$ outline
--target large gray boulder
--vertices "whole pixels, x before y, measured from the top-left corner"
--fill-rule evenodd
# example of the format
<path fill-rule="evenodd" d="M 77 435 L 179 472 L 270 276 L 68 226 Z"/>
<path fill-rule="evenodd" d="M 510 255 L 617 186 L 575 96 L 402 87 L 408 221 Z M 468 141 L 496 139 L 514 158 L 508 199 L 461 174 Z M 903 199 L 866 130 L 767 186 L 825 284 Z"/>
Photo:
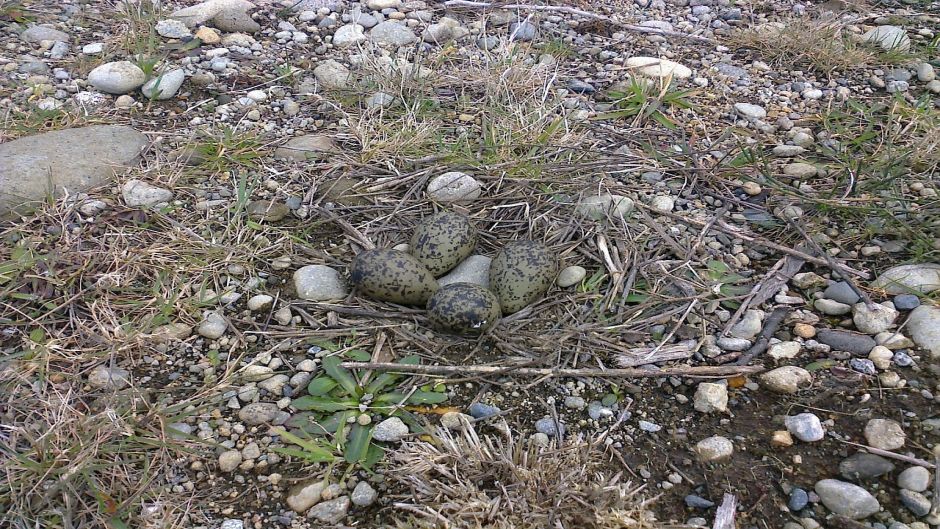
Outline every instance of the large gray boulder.
<path fill-rule="evenodd" d="M 148 145 L 148 137 L 130 127 L 121 125 L 96 125 L 43 133 L 0 144 L 0 214 L 6 214 L 28 203 L 40 201 L 65 189 L 71 192 L 82 191 L 106 182 L 113 177 L 115 171 L 136 164 L 141 151 Z"/>

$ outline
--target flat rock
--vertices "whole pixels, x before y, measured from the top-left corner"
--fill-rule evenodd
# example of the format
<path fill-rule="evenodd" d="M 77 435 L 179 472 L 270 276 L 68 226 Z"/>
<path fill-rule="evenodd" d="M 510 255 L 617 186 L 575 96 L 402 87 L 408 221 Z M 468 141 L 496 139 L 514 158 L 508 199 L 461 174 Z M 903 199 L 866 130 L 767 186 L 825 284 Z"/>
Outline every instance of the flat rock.
<path fill-rule="evenodd" d="M 906 52 L 910 50 L 911 42 L 904 29 L 893 25 L 882 25 L 868 31 L 862 36 L 862 40 L 869 43 L 876 44 L 886 50 L 897 50 L 902 52 Z"/>
<path fill-rule="evenodd" d="M 312 159 L 318 159 L 334 153 L 340 152 L 340 149 L 332 137 L 324 134 L 310 134 L 293 138 L 286 143 L 275 150 L 274 156 L 293 161 L 302 161 Z"/>
<path fill-rule="evenodd" d="M 182 21 L 175 19 L 165 19 L 157 22 L 154 27 L 158 34 L 166 38 L 182 39 L 193 35 L 190 30 Z"/>
<path fill-rule="evenodd" d="M 836 301 L 843 304 L 852 305 L 856 304 L 860 299 L 860 297 L 847 282 L 839 281 L 831 284 L 824 290 L 823 295 L 828 299 Z"/>
<path fill-rule="evenodd" d="M 458 40 L 468 35 L 470 31 L 460 25 L 457 20 L 447 17 L 442 17 L 437 24 L 431 24 L 426 28 L 422 34 L 422 39 L 426 42 L 436 44 L 443 44 L 454 40 Z"/>
<path fill-rule="evenodd" d="M 228 32 L 251 33 L 255 33 L 261 30 L 260 24 L 253 19 L 244 8 L 236 7 L 224 8 L 217 13 L 210 21 L 212 25 L 220 30 Z"/>
<path fill-rule="evenodd" d="M 872 284 L 872 287 L 882 289 L 889 295 L 916 293 L 926 294 L 940 289 L 940 264 L 929 263 L 898 265 L 882 272 Z"/>
<path fill-rule="evenodd" d="M 797 392 L 801 389 L 810 385 L 813 379 L 812 375 L 805 369 L 795 366 L 783 366 L 762 374 L 759 378 L 761 385 L 774 392 L 786 394 L 792 394 Z"/>
<path fill-rule="evenodd" d="M 351 79 L 351 74 L 348 68 L 342 64 L 332 59 L 329 59 L 318 64 L 313 71 L 315 77 L 321 86 L 328 89 L 343 89 L 348 87 Z"/>
<path fill-rule="evenodd" d="M 220 471 L 224 473 L 230 473 L 237 469 L 242 461 L 242 456 L 240 450 L 228 450 L 219 455 L 218 462 Z"/>
<path fill-rule="evenodd" d="M 306 517 L 317 520 L 325 524 L 336 524 L 346 517 L 350 504 L 350 500 L 348 496 L 341 496 L 341 497 L 319 503 L 313 506 L 308 513 Z"/>
<path fill-rule="evenodd" d="M 483 255 L 471 255 L 457 265 L 454 269 L 444 276 L 438 279 L 438 284 L 442 287 L 446 285 L 459 282 L 476 284 L 489 289 L 489 270 L 492 260 L 491 258 Z"/>
<path fill-rule="evenodd" d="M 906 436 L 900 424 L 893 420 L 876 418 L 869 420 L 864 430 L 864 434 L 869 446 L 883 450 L 895 450 L 904 446 Z"/>
<path fill-rule="evenodd" d="M 172 199 L 173 195 L 172 191 L 135 179 L 132 179 L 125 183 L 122 189 L 122 197 L 126 205 L 132 207 L 148 207 L 167 202 Z"/>
<path fill-rule="evenodd" d="M 71 192 L 83 191 L 106 182 L 113 177 L 114 171 L 136 164 L 140 153 L 149 143 L 147 137 L 130 127 L 119 125 L 96 125 L 49 132 L 26 137 L 0 144 L 0 213 L 5 213 L 22 204 L 43 200 L 50 194 L 59 194 L 64 187 Z"/>
<path fill-rule="evenodd" d="M 342 48 L 354 45 L 368 40 L 367 36 L 364 33 L 363 25 L 355 24 L 343 25 L 335 31 L 332 42 L 335 47 Z"/>
<path fill-rule="evenodd" d="M 857 303 L 853 308 L 853 321 L 857 329 L 864 333 L 872 335 L 883 332 L 890 328 L 898 315 L 898 311 L 891 304 L 872 304 L 871 309 L 864 303 Z"/>
<path fill-rule="evenodd" d="M 704 413 L 724 412 L 727 411 L 728 397 L 727 385 L 723 384 L 706 382 L 702 382 L 697 386 L 693 401 L 694 410 Z"/>
<path fill-rule="evenodd" d="M 766 109 L 758 105 L 747 103 L 735 103 L 734 108 L 737 113 L 743 117 L 749 119 L 764 119 L 767 115 Z"/>
<path fill-rule="evenodd" d="M 819 169 L 814 165 L 803 162 L 796 162 L 788 164 L 783 167 L 783 172 L 784 174 L 793 178 L 802 180 L 812 178 L 817 176 Z"/>
<path fill-rule="evenodd" d="M 43 41 L 51 41 L 68 43 L 70 38 L 67 33 L 45 25 L 34 25 L 29 27 L 20 34 L 22 40 L 29 43 L 37 44 Z"/>
<path fill-rule="evenodd" d="M 294 285 L 297 295 L 300 299 L 312 301 L 327 301 L 344 299 L 348 295 L 349 291 L 339 272 L 325 265 L 309 265 L 299 269 L 293 274 Z"/>
<path fill-rule="evenodd" d="M 378 24 L 369 31 L 369 37 L 372 42 L 380 46 L 399 47 L 408 45 L 415 42 L 419 39 L 410 28 L 403 24 L 396 21 L 386 21 Z"/>
<path fill-rule="evenodd" d="M 595 220 L 602 220 L 608 218 L 608 214 L 614 220 L 627 217 L 634 209 L 634 201 L 627 197 L 619 195 L 607 193 L 603 193 L 598 195 L 584 197 L 578 203 L 576 207 L 576 213 Z"/>
<path fill-rule="evenodd" d="M 350 496 L 351 502 L 357 506 L 363 507 L 368 506 L 375 502 L 378 495 L 375 489 L 366 481 L 360 481 L 355 487 Z"/>
<path fill-rule="evenodd" d="M 893 471 L 895 466 L 891 461 L 883 457 L 877 455 L 859 451 L 840 462 L 839 467 L 839 472 L 842 477 L 855 481 L 865 481 L 872 480 L 889 473 Z"/>
<path fill-rule="evenodd" d="M 833 349 L 839 351 L 843 351 L 859 355 L 868 355 L 873 347 L 877 345 L 873 338 L 864 334 L 848 331 L 832 329 L 820 329 L 817 333 L 816 339 L 821 343 L 828 345 Z"/>
<path fill-rule="evenodd" d="M 851 306 L 831 299 L 822 298 L 815 300 L 814 305 L 815 308 L 824 314 L 834 316 L 848 314 L 851 310 Z"/>
<path fill-rule="evenodd" d="M 146 82 L 141 88 L 141 92 L 146 98 L 157 100 L 166 100 L 175 96 L 181 87 L 185 79 L 185 73 L 183 69 L 173 69 L 154 78 Z"/>
<path fill-rule="evenodd" d="M 916 345 L 928 351 L 935 358 L 940 357 L 940 307 L 928 305 L 921 305 L 913 310 L 908 318 L 905 329 Z"/>
<path fill-rule="evenodd" d="M 129 61 L 115 61 L 100 65 L 89 72 L 87 79 L 91 85 L 100 91 L 115 95 L 126 94 L 140 87 L 147 81 L 145 73 L 135 64 Z"/>
<path fill-rule="evenodd" d="M 246 211 L 250 217 L 254 220 L 270 222 L 275 222 L 281 220 L 289 214 L 290 208 L 284 203 L 268 200 L 253 200 L 247 204 Z"/>
<path fill-rule="evenodd" d="M 665 59 L 650 57 L 639 56 L 628 58 L 625 63 L 626 67 L 645 77 L 660 78 L 686 79 L 692 76 L 692 70 L 685 66 L 676 62 Z"/>
<path fill-rule="evenodd" d="M 325 482 L 317 480 L 300 483 L 292 487 L 288 492 L 286 498 L 286 502 L 289 508 L 298 513 L 302 514 L 320 501 L 322 493 L 326 486 Z"/>
<path fill-rule="evenodd" d="M 269 403 L 260 402 L 250 404 L 240 409 L 238 413 L 239 419 L 248 425 L 254 426 L 264 424 L 272 423 L 278 417 L 280 410 L 276 403 Z"/>
<path fill-rule="evenodd" d="M 198 4 L 178 10 L 172 13 L 169 17 L 183 22 L 187 27 L 192 28 L 205 23 L 212 19 L 224 10 L 237 10 L 246 12 L 254 8 L 254 4 L 246 0 L 209 0 Z"/>
<path fill-rule="evenodd" d="M 802 347 L 800 343 L 795 341 L 785 341 L 769 345 L 767 351 L 767 355 L 776 360 L 791 359 L 796 357 L 800 352 Z"/>
<path fill-rule="evenodd" d="M 729 333 L 732 337 L 750 340 L 757 336 L 760 332 L 762 328 L 762 322 L 765 314 L 762 310 L 752 309 L 746 311 L 739 322 L 732 326 Z"/>
<path fill-rule="evenodd" d="M 930 499 L 920 493 L 909 490 L 902 489 L 899 493 L 899 498 L 906 508 L 916 517 L 924 517 L 930 512 L 932 504 Z"/>
<path fill-rule="evenodd" d="M 830 511 L 855 520 L 864 519 L 880 510 L 880 503 L 865 489 L 853 484 L 833 479 L 825 479 L 817 482 L 814 488 L 821 501 Z"/>
<path fill-rule="evenodd" d="M 104 365 L 98 365 L 88 375 L 88 384 L 95 388 L 106 389 L 114 389 L 118 390 L 128 386 L 130 382 L 130 372 L 124 369 L 116 367 L 111 367 Z"/>

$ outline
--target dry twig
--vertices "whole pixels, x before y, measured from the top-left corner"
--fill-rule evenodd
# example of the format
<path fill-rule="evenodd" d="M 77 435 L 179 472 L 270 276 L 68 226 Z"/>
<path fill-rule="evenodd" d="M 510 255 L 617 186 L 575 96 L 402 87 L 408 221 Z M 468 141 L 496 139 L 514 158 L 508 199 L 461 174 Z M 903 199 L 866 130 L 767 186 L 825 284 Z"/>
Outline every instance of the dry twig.
<path fill-rule="evenodd" d="M 562 377 L 632 378 L 652 378 L 670 376 L 709 377 L 728 377 L 763 372 L 763 366 L 693 366 L 669 367 L 656 370 L 626 368 L 616 369 L 590 369 L 538 368 L 473 365 L 454 366 L 444 365 L 424 365 L 404 366 L 396 363 L 342 362 L 342 366 L 348 369 L 364 369 L 426 375 L 504 375 Z"/>

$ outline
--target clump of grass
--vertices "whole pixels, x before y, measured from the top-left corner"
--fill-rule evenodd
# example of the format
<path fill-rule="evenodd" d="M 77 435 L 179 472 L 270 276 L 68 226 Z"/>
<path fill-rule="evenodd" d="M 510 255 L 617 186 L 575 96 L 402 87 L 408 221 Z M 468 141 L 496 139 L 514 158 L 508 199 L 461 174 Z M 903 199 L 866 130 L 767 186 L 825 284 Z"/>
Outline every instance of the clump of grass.
<path fill-rule="evenodd" d="M 843 31 L 843 26 L 837 22 L 804 18 L 794 18 L 781 23 L 765 24 L 759 27 L 736 32 L 730 37 L 730 46 L 739 48 L 743 47 L 757 50 L 763 59 L 785 66 L 805 66 L 822 73 L 830 73 L 834 71 L 850 71 L 881 63 L 877 50 L 859 43 Z M 901 56 L 893 59 L 900 60 Z"/>
<path fill-rule="evenodd" d="M 547 527 L 578 527 L 590 529 L 652 528 L 658 526 L 646 502 L 638 495 L 643 486 L 636 488 L 620 480 L 621 476 L 600 438 L 587 441 L 573 439 L 560 446 L 538 448 L 521 442 L 480 436 L 469 426 L 461 433 L 440 432 L 437 442 L 416 441 L 403 443 L 402 448 L 393 454 L 394 463 L 408 471 L 386 473 L 413 491 L 413 501 L 396 503 L 396 507 L 409 513 L 409 519 L 399 526 L 430 527 L 446 521 L 450 527 L 504 529 Z"/>
<path fill-rule="evenodd" d="M 144 0 L 133 2 L 126 0 L 119 2 L 116 11 L 116 18 L 122 22 L 120 28 L 116 33 L 117 48 L 132 58 L 148 77 L 152 76 L 157 66 L 166 56 L 166 52 L 161 51 L 162 40 L 155 27 L 157 22 L 162 18 L 162 8 L 152 0 Z"/>
<path fill-rule="evenodd" d="M 500 52 L 476 52 L 462 55 L 448 47 L 431 57 L 413 57 L 412 62 L 395 64 L 389 69 L 388 60 L 366 54 L 363 67 L 368 91 L 381 91 L 394 96 L 397 102 L 391 107 L 362 110 L 341 102 L 338 109 L 345 114 L 352 134 L 361 145 L 361 161 L 381 161 L 393 158 L 409 160 L 428 159 L 479 168 L 501 166 L 532 169 L 534 162 L 543 163 L 555 158 L 543 155 L 578 145 L 582 135 L 578 126 L 570 121 L 553 90 L 554 69 L 550 66 L 533 66 L 524 62 L 524 53 L 505 53 L 505 43 Z M 537 176 L 533 170 L 528 176 Z"/>
<path fill-rule="evenodd" d="M 0 367 L 0 390 L 5 396 L 0 405 L 4 426 L 0 439 L 0 526 L 12 528 L 133 527 L 145 502 L 164 506 L 162 517 L 171 524 L 180 523 L 185 515 L 185 500 L 168 491 L 166 478 L 174 460 L 186 455 L 184 443 L 167 438 L 165 426 L 178 418 L 179 406 L 172 409 L 150 404 L 147 395 L 133 388 L 115 392 L 111 390 L 87 390 L 83 385 L 83 375 L 78 369 L 84 355 L 72 348 L 55 333 L 47 337 L 37 326 Z"/>
<path fill-rule="evenodd" d="M 623 91 L 612 91 L 608 93 L 608 97 L 613 100 L 614 109 L 597 115 L 594 119 L 601 120 L 606 120 L 632 118 L 632 127 L 638 127 L 651 120 L 671 130 L 678 129 L 678 124 L 670 115 L 674 110 L 689 109 L 694 107 L 689 99 L 695 92 L 691 90 L 676 90 L 671 87 L 669 80 L 658 85 L 653 82 L 647 82 L 633 78 Z"/>
<path fill-rule="evenodd" d="M 41 109 L 35 106 L 24 111 L 12 109 L 7 112 L 3 120 L 3 125 L 0 131 L 0 141 L 8 141 L 19 137 L 28 136 L 44 132 L 69 128 L 86 124 L 90 124 L 91 120 L 77 111 L 72 111 L 62 108 Z"/>

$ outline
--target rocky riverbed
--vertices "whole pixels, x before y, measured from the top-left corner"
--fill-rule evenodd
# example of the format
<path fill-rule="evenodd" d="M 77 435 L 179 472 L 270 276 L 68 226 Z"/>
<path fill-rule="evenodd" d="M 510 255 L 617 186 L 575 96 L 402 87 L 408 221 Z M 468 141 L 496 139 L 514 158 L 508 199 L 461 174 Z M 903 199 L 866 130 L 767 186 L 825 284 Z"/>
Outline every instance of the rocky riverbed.
<path fill-rule="evenodd" d="M 934 486 L 940 451 L 940 330 L 939 79 L 940 6 L 934 2 L 878 4 L 682 0 L 501 7 L 482 2 L 373 0 L 42 2 L 0 3 L 4 50 L 0 63 L 0 199 L 5 243 L 0 267 L 3 449 L 0 526 L 222 527 L 644 527 L 660 524 L 710 527 L 727 495 L 735 498 L 737 527 L 924 529 L 940 525 Z"/>

